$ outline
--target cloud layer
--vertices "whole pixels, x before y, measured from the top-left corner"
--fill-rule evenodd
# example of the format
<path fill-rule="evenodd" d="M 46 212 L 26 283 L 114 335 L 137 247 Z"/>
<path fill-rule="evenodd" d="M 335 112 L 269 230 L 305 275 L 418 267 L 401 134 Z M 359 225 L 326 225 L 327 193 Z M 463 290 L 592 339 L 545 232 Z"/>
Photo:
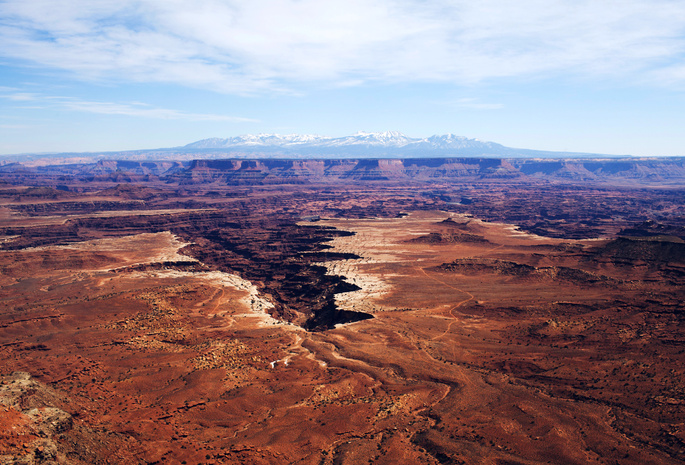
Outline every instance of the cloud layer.
<path fill-rule="evenodd" d="M 309 86 L 347 86 L 367 82 L 442 82 L 466 85 L 494 79 L 543 77 L 564 75 L 618 78 L 632 82 L 654 82 L 681 85 L 685 79 L 685 3 L 680 0 L 522 0 L 515 2 L 500 0 L 433 0 L 159 0 L 6 0 L 0 4 L 0 55 L 30 64 L 68 71 L 83 79 L 123 82 L 164 82 L 228 93 L 297 92 Z"/>

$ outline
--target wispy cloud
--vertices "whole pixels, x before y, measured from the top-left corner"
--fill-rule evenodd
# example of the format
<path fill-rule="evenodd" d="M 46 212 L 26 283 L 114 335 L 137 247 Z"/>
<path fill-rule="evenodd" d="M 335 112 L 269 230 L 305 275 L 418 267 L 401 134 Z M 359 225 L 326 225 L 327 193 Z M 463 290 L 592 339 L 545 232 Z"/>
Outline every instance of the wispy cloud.
<path fill-rule="evenodd" d="M 294 92 L 307 85 L 346 86 L 369 82 L 445 82 L 471 84 L 493 79 L 569 75 L 587 77 L 610 77 L 633 82 L 652 80 L 681 84 L 684 78 L 680 65 L 685 48 L 685 2 L 672 0 L 624 0 L 619 3 L 593 0 L 481 0 L 434 0 L 188 0 L 6 0 L 0 4 L 0 39 L 4 56 L 75 73 L 81 78 L 116 81 L 165 82 L 229 93 Z"/>
<path fill-rule="evenodd" d="M 7 130 L 13 130 L 26 129 L 31 127 L 33 127 L 29 125 L 13 124 L 4 124 L 0 123 L 0 129 Z"/>
<path fill-rule="evenodd" d="M 487 103 L 481 102 L 477 99 L 473 98 L 462 98 L 452 102 L 447 102 L 448 105 L 451 105 L 456 107 L 463 108 L 479 110 L 495 110 L 504 108 L 504 105 L 500 103 Z"/>
<path fill-rule="evenodd" d="M 23 101 L 33 101 L 37 99 L 38 95 L 34 93 L 20 92 L 16 92 L 10 93 L 4 95 L 0 95 L 0 97 L 4 98 L 8 100 L 20 102 Z"/>
<path fill-rule="evenodd" d="M 249 118 L 226 115 L 182 112 L 177 110 L 151 107 L 147 105 L 139 103 L 130 103 L 126 104 L 106 102 L 85 101 L 70 99 L 63 99 L 58 105 L 65 109 L 75 111 L 99 114 L 140 117 L 155 119 L 177 120 L 227 122 L 257 122 L 257 120 Z"/>
<path fill-rule="evenodd" d="M 65 111 L 72 111 L 96 114 L 126 116 L 168 120 L 183 120 L 200 122 L 205 121 L 238 123 L 245 122 L 259 122 L 254 119 L 229 115 L 185 112 L 173 109 L 159 108 L 140 102 L 120 103 L 82 100 L 69 97 L 53 96 L 46 96 L 34 93 L 15 92 L 15 93 L 0 94 L 0 98 L 6 99 L 17 102 L 31 102 L 31 106 L 23 106 L 23 108 L 38 109 L 55 109 Z"/>

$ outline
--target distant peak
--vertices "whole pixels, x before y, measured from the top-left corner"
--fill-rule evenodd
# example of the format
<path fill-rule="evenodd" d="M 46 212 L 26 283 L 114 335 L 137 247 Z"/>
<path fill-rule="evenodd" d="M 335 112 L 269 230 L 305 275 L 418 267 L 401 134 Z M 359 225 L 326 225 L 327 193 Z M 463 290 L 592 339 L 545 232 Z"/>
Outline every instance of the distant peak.
<path fill-rule="evenodd" d="M 381 138 L 409 138 L 402 133 L 398 131 L 371 132 L 359 131 L 353 135 L 356 136 L 371 136 Z"/>
<path fill-rule="evenodd" d="M 495 143 L 482 141 L 452 134 L 435 135 L 425 138 L 412 138 L 398 131 L 371 132 L 359 131 L 352 135 L 339 137 L 324 136 L 311 134 L 278 134 L 272 133 L 248 134 L 227 138 L 212 138 L 199 141 L 186 145 L 185 149 L 210 149 L 233 150 L 239 153 L 261 152 L 275 154 L 319 154 L 346 153 L 350 155 L 370 156 L 375 153 L 386 154 L 412 153 L 419 156 L 426 156 L 443 153 L 471 155 L 492 155 L 509 153 L 507 148 Z"/>

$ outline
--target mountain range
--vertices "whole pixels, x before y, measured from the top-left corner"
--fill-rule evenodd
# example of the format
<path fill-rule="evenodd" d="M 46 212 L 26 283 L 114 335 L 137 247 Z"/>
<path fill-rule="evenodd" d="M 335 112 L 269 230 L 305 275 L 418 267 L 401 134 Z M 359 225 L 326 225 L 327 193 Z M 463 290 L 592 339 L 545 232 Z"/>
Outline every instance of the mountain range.
<path fill-rule="evenodd" d="M 510 148 L 497 143 L 478 140 L 452 134 L 436 135 L 425 138 L 413 138 L 396 131 L 386 132 L 359 132 L 351 136 L 336 137 L 292 134 L 288 135 L 272 134 L 246 135 L 228 138 L 213 138 L 205 139 L 177 148 L 183 151 L 222 152 L 230 152 L 237 155 L 285 156 L 291 158 L 336 158 L 347 157 L 380 158 L 464 156 L 510 158 L 529 157 L 552 158 L 577 158 L 605 156 L 597 154 L 539 151 L 535 150 Z"/>
<path fill-rule="evenodd" d="M 353 135 L 340 137 L 292 134 L 288 135 L 272 134 L 244 135 L 227 138 L 207 138 L 178 147 L 108 152 L 28 154 L 0 156 L 0 165 L 17 162 L 21 163 L 46 164 L 83 163 L 102 160 L 157 161 L 167 160 L 222 159 L 232 158 L 236 159 L 326 159 L 367 158 L 371 159 L 388 158 L 439 158 L 462 157 L 497 158 L 551 158 L 558 159 L 581 158 L 614 158 L 618 156 L 592 153 L 559 152 L 512 148 L 496 143 L 449 134 L 435 135 L 425 138 L 411 138 L 399 132 L 359 132 Z"/>

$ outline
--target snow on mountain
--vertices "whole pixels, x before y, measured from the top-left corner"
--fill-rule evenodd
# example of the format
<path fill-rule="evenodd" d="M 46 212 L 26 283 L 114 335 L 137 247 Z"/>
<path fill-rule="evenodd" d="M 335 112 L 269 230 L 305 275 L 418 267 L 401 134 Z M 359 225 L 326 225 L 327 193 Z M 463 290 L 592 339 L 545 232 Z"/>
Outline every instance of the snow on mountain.
<path fill-rule="evenodd" d="M 356 144 L 375 145 L 397 147 L 401 147 L 416 141 L 416 139 L 410 138 L 399 132 L 393 131 L 374 133 L 360 132 L 345 139 L 351 139 L 350 144 Z"/>
<path fill-rule="evenodd" d="M 288 135 L 272 134 L 266 134 L 250 135 L 248 134 L 224 139 L 220 138 L 211 138 L 198 141 L 184 146 L 187 148 L 225 148 L 247 146 L 283 146 L 307 144 L 316 143 L 330 138 L 314 135 L 304 135 L 292 134 Z"/>
<path fill-rule="evenodd" d="M 341 137 L 333 137 L 314 135 L 301 135 L 293 134 L 287 135 L 271 134 L 243 135 L 224 139 L 218 138 L 205 139 L 187 145 L 183 148 L 207 149 L 212 148 L 234 148 L 250 146 L 255 147 L 289 147 L 296 146 L 312 148 L 321 147 L 333 147 L 362 146 L 396 148 L 416 146 L 416 147 L 455 148 L 479 146 L 485 143 L 476 140 L 450 134 L 439 136 L 433 136 L 427 139 L 411 138 L 397 131 L 377 132 L 366 132 L 360 131 L 353 135 Z"/>
<path fill-rule="evenodd" d="M 435 135 L 422 140 L 422 143 L 436 149 L 463 149 L 486 148 L 499 150 L 506 149 L 504 146 L 493 142 L 481 141 L 477 139 L 471 139 L 461 136 L 457 136 L 453 134 L 447 134 L 445 135 Z"/>
<path fill-rule="evenodd" d="M 358 132 L 354 135 L 339 137 L 291 134 L 287 135 L 273 134 L 243 135 L 224 139 L 214 138 L 201 140 L 175 149 L 190 152 L 198 150 L 219 152 L 223 154 L 230 153 L 237 157 L 254 156 L 266 157 L 325 158 L 348 158 L 352 157 L 373 158 L 395 158 L 399 157 L 412 158 L 441 157 L 540 157 L 544 158 L 563 157 L 585 157 L 598 155 L 566 152 L 552 152 L 511 148 L 492 142 L 478 140 L 452 134 L 436 135 L 425 138 L 412 138 L 394 130 L 386 132 Z"/>

